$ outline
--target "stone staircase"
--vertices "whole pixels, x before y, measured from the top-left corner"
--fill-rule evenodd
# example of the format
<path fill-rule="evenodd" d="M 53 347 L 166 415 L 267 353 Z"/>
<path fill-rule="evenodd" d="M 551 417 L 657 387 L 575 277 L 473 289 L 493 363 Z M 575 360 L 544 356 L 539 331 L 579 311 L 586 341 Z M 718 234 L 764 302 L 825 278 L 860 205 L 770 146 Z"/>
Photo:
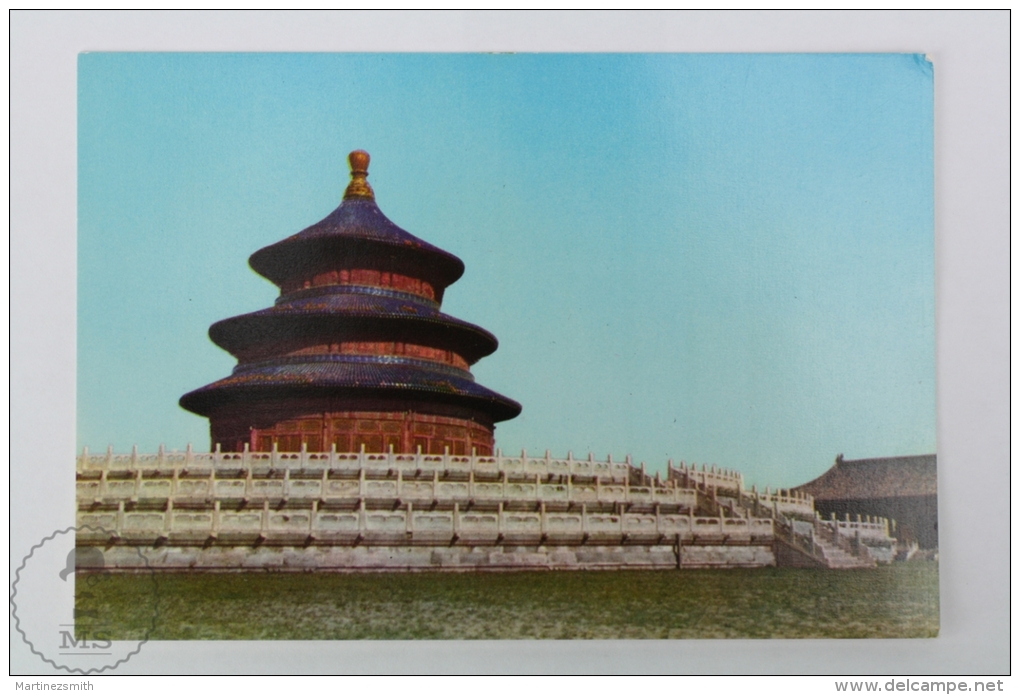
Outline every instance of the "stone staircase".
<path fill-rule="evenodd" d="M 729 514 L 743 514 L 773 519 L 777 543 L 783 547 L 777 550 L 777 566 L 821 567 L 832 569 L 846 569 L 875 568 L 877 564 L 868 547 L 857 539 L 848 538 L 834 531 L 824 522 L 813 522 L 807 530 L 797 527 L 808 525 L 796 522 L 776 512 L 774 508 L 749 502 L 742 496 L 738 499 L 727 499 Z"/>
<path fill-rule="evenodd" d="M 782 523 L 776 523 L 776 564 L 781 567 L 817 567 L 829 569 L 850 569 L 873 568 L 878 564 L 862 543 L 855 554 L 851 549 L 845 548 L 817 536 L 813 538 L 801 535 L 792 535 Z"/>
<path fill-rule="evenodd" d="M 842 569 L 871 568 L 876 566 L 876 562 L 869 554 L 866 546 L 860 545 L 860 552 L 856 555 L 827 541 L 816 537 L 815 544 L 827 567 L 831 569 Z"/>

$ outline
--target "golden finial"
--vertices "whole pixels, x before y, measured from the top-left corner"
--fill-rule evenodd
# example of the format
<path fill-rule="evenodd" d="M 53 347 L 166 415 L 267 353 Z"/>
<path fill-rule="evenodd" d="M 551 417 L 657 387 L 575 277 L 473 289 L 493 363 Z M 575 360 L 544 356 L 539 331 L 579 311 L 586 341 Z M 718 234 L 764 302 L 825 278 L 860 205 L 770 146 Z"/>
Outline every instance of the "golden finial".
<path fill-rule="evenodd" d="M 368 167 L 370 160 L 370 154 L 363 150 L 355 150 L 349 154 L 348 158 L 350 165 L 352 179 L 344 194 L 344 199 L 355 198 L 366 198 L 374 201 L 374 192 L 367 181 Z"/>

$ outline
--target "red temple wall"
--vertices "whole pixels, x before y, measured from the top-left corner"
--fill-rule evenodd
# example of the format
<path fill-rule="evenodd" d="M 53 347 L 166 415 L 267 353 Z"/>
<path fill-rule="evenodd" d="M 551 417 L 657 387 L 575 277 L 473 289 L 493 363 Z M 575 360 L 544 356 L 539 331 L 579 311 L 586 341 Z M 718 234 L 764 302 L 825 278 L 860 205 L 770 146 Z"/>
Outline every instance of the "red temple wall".
<path fill-rule="evenodd" d="M 415 344 L 396 342 L 340 342 L 307 347 L 288 353 L 289 356 L 322 354 L 386 355 L 412 357 L 450 365 L 465 370 L 469 370 L 469 363 L 455 352 Z"/>
<path fill-rule="evenodd" d="M 451 455 L 470 455 L 473 449 L 477 455 L 491 455 L 494 447 L 494 429 L 470 420 L 414 413 L 358 412 L 340 412 L 295 418 L 279 422 L 270 427 L 252 428 L 245 434 L 216 421 L 212 423 L 213 448 L 218 443 L 223 451 L 242 451 L 246 443 L 252 451 L 271 452 L 274 444 L 280 452 L 298 452 L 304 444 L 309 452 L 328 452 L 334 444 L 337 452 L 358 452 L 363 444 L 367 453 L 385 453 L 392 446 L 394 453 L 414 454 L 420 446 L 422 453 L 442 455 L 447 449 Z"/>
<path fill-rule="evenodd" d="M 352 284 L 358 285 L 387 288 L 414 294 L 435 301 L 436 293 L 432 285 L 426 281 L 400 274 L 369 269 L 350 269 L 348 270 L 334 270 L 316 275 L 310 279 L 298 280 L 284 284 L 281 288 L 283 294 L 319 286 Z"/>

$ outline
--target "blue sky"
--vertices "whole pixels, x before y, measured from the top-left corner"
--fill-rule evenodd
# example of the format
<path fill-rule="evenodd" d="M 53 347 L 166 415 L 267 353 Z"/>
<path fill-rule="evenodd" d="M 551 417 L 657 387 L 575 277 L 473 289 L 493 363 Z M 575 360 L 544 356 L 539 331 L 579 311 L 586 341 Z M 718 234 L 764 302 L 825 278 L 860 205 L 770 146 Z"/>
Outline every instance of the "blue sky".
<path fill-rule="evenodd" d="M 345 154 L 358 147 L 372 152 L 371 180 L 381 208 L 398 226 L 463 258 L 467 273 L 445 294 L 444 311 L 487 328 L 500 339 L 500 349 L 473 369 L 480 382 L 523 403 L 523 415 L 497 426 L 497 443 L 506 451 L 626 455 L 661 470 L 669 458 L 734 467 L 758 484 L 796 485 L 822 473 L 840 451 L 851 458 L 935 451 L 933 80 L 930 64 L 915 55 L 103 54 L 79 57 L 78 443 L 95 448 L 208 446 L 208 422 L 178 408 L 179 395 L 228 374 L 235 361 L 208 340 L 207 327 L 216 320 L 271 305 L 276 289 L 246 266 L 249 254 L 324 217 L 337 206 L 348 178 Z"/>

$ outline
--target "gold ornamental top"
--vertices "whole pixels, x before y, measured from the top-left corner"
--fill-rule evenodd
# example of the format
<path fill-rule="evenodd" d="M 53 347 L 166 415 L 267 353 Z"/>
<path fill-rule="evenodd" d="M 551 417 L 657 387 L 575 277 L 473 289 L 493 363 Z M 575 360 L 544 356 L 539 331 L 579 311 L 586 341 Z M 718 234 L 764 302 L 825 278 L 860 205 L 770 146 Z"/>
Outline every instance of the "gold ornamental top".
<path fill-rule="evenodd" d="M 351 170 L 352 179 L 344 194 L 344 199 L 359 198 L 374 200 L 374 192 L 367 180 L 370 157 L 369 153 L 363 150 L 355 150 L 349 154 L 348 158 Z"/>

